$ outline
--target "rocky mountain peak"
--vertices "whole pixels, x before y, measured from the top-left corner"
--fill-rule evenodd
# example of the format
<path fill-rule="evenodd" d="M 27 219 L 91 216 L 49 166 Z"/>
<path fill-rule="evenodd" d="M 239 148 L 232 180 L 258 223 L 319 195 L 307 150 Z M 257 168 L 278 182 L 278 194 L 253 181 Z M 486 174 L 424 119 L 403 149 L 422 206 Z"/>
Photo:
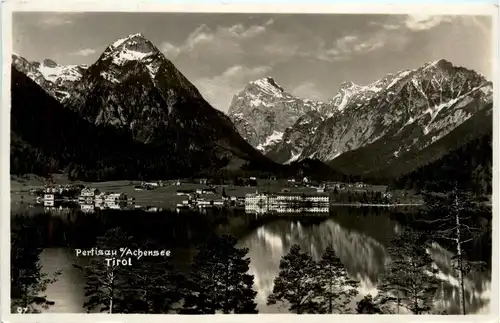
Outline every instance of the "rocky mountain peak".
<path fill-rule="evenodd" d="M 473 75 L 478 75 L 476 72 L 454 64 L 444 59 L 440 59 L 432 62 L 428 62 L 418 69 L 416 70 L 422 75 L 433 75 L 437 74 L 451 76 L 457 73 L 457 72 L 462 73 Z"/>
<path fill-rule="evenodd" d="M 390 140 L 395 145 L 390 147 L 391 158 L 398 158 L 404 153 L 425 148 L 446 135 L 453 129 L 468 119 L 492 101 L 489 86 L 484 77 L 472 70 L 456 66 L 444 59 L 425 64 L 415 70 L 405 70 L 389 75 L 374 83 L 356 88 L 345 82 L 341 87 L 341 91 L 333 98 L 332 103 L 342 114 L 342 118 L 326 120 L 318 129 L 318 134 L 310 147 L 306 147 L 300 159 L 313 157 L 325 161 L 332 160 L 349 151 L 381 142 L 386 149 Z"/>
<path fill-rule="evenodd" d="M 329 104 L 293 96 L 277 83 L 274 78 L 267 76 L 251 82 L 245 86 L 245 88 L 234 96 L 228 111 L 229 116 L 235 125 L 240 134 L 252 145 L 262 152 L 266 153 L 275 145 L 281 141 L 285 130 L 292 125 L 302 116 L 312 111 L 326 117 L 332 115 L 332 110 Z"/>
<path fill-rule="evenodd" d="M 78 85 L 76 91 L 68 105 L 74 110 L 85 116 L 92 123 L 109 125 L 119 128 L 131 129 L 135 139 L 146 143 L 159 141 L 167 127 L 171 132 L 174 123 L 183 121 L 182 114 L 203 114 L 202 109 L 209 115 L 219 112 L 211 112 L 211 107 L 206 103 L 197 89 L 144 35 L 137 33 L 120 39 L 109 45 L 97 61 L 88 68 L 82 80 Z"/>
<path fill-rule="evenodd" d="M 58 66 L 58 65 L 54 60 L 50 59 L 44 59 L 43 61 L 43 65 L 48 66 L 46 67 L 53 68 Z"/>
<path fill-rule="evenodd" d="M 340 90 L 347 90 L 352 89 L 357 87 L 357 85 L 351 81 L 346 81 L 348 82 L 343 82 L 340 86 Z"/>
<path fill-rule="evenodd" d="M 108 46 L 99 60 L 111 59 L 115 65 L 123 65 L 129 61 L 140 61 L 155 56 L 160 53 L 157 47 L 151 43 L 148 39 L 146 39 L 142 33 L 136 33 L 123 38 L 119 39 Z"/>
<path fill-rule="evenodd" d="M 442 69 L 447 70 L 451 69 L 455 66 L 452 63 L 444 59 L 440 59 L 426 64 L 424 64 L 424 68 L 427 67 L 433 67 Z"/>
<path fill-rule="evenodd" d="M 256 80 L 249 83 L 245 89 L 247 91 L 254 92 L 254 91 L 270 95 L 274 95 L 280 97 L 286 92 L 272 77 L 268 76 Z"/>

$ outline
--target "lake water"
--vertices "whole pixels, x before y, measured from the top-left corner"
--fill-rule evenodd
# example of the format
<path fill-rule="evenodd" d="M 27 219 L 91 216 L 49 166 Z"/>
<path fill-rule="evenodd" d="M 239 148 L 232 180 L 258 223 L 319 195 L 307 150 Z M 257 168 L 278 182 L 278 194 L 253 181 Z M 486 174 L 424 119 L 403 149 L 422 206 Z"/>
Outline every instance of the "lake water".
<path fill-rule="evenodd" d="M 237 237 L 240 246 L 249 248 L 250 273 L 254 275 L 254 287 L 257 292 L 258 309 L 260 313 L 270 313 L 287 312 L 282 308 L 266 305 L 267 296 L 272 292 L 274 278 L 278 275 L 280 258 L 287 253 L 293 244 L 299 244 L 302 250 L 308 252 L 317 260 L 328 244 L 332 244 L 336 253 L 352 278 L 358 279 L 361 283 L 357 300 L 369 293 L 375 296 L 378 277 L 384 272 L 384 263 L 388 261 L 387 246 L 390 238 L 402 230 L 404 225 L 411 224 L 414 214 L 411 210 L 401 213 L 385 208 L 355 208 L 344 207 L 333 209 L 327 214 L 308 215 L 302 214 L 271 216 L 246 214 L 242 211 L 214 211 L 203 214 L 166 212 L 151 213 L 139 211 L 110 211 L 87 214 L 77 211 L 39 213 L 32 210 L 31 214 L 13 215 L 12 221 L 20 217 L 33 217 L 42 233 L 44 250 L 41 255 L 42 270 L 49 273 L 59 270 L 64 271 L 58 281 L 48 287 L 46 294 L 55 304 L 47 311 L 58 313 L 83 313 L 85 279 L 79 270 L 74 268 L 73 264 L 84 264 L 87 258 L 76 258 L 74 248 L 94 247 L 95 238 L 110 228 L 119 226 L 134 236 L 153 237 L 161 240 L 172 252 L 173 259 L 182 272 L 188 269 L 197 244 L 209 230 L 219 233 L 229 233 Z M 430 252 L 441 272 L 443 283 L 436 297 L 436 303 L 449 313 L 458 313 L 459 300 L 458 285 L 450 266 L 450 251 L 438 245 L 434 245 Z M 466 276 L 466 301 L 469 314 L 489 313 L 490 305 L 491 271 Z M 490 262 L 490 256 L 487 238 L 472 245 L 474 255 L 481 260 Z"/>

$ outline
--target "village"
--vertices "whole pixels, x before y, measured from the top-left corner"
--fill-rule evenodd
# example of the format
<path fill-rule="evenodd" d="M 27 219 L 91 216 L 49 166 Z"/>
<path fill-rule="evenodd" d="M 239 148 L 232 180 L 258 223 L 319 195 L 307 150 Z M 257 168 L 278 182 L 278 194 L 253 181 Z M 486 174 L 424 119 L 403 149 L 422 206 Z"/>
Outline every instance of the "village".
<path fill-rule="evenodd" d="M 370 185 L 363 183 L 318 182 L 312 181 L 305 177 L 301 179 L 292 178 L 284 180 L 264 179 L 250 177 L 248 178 L 239 178 L 237 183 L 216 183 L 208 178 L 161 181 L 146 181 L 138 183 L 130 182 L 122 187 L 118 187 L 113 191 L 106 191 L 106 187 L 88 186 L 81 184 L 70 184 L 62 185 L 48 184 L 43 188 L 29 190 L 31 195 L 35 195 L 37 203 L 42 204 L 47 208 L 53 208 L 62 202 L 71 202 L 85 212 L 92 212 L 98 209 L 118 209 L 131 208 L 162 209 L 157 207 L 145 207 L 138 204 L 147 196 L 153 196 L 163 202 L 167 201 L 170 208 L 174 208 L 179 211 L 187 209 L 191 210 L 213 208 L 244 208 L 247 213 L 258 213 L 327 212 L 330 205 L 337 203 L 369 203 L 390 204 L 392 193 L 379 188 L 372 188 Z"/>

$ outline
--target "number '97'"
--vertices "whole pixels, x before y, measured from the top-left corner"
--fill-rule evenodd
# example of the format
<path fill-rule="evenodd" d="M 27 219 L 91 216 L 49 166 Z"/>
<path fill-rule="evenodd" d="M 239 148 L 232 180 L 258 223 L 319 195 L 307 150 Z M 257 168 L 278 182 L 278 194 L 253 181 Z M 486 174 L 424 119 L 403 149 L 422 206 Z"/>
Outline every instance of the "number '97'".
<path fill-rule="evenodd" d="M 22 314 L 27 313 L 28 309 L 27 307 L 17 307 L 17 312 L 18 314 Z"/>

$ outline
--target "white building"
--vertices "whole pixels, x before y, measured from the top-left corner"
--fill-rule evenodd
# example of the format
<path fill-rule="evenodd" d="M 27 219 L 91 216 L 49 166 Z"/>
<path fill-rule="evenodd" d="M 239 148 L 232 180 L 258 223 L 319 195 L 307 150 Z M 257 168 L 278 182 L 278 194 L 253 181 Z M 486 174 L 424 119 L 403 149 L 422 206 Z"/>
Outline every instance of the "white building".
<path fill-rule="evenodd" d="M 99 195 L 99 190 L 98 190 L 95 188 L 83 188 L 81 191 L 80 196 L 84 198 L 94 198 L 98 193 Z"/>
<path fill-rule="evenodd" d="M 82 204 L 81 206 L 81 210 L 85 212 L 93 212 L 94 210 L 94 205 L 92 204 Z"/>
<path fill-rule="evenodd" d="M 245 205 L 248 204 L 267 204 L 268 202 L 268 195 L 264 194 L 252 193 L 250 193 L 245 195 Z"/>
<path fill-rule="evenodd" d="M 293 194 L 247 194 L 245 197 L 245 209 L 252 210 L 267 208 L 268 210 L 273 209 L 286 209 L 291 208 L 296 209 L 308 204 L 318 205 L 322 207 L 329 206 L 329 196 L 325 194 L 317 195 Z"/>
<path fill-rule="evenodd" d="M 116 202 L 121 200 L 126 199 L 125 195 L 121 193 L 110 193 L 106 195 L 105 196 L 105 201 L 108 202 Z"/>
<path fill-rule="evenodd" d="M 211 207 L 212 205 L 213 204 L 209 201 L 204 200 L 201 200 L 197 201 L 198 208 L 199 207 L 201 208 L 206 207 Z"/>
<path fill-rule="evenodd" d="M 44 200 L 44 206 L 49 207 L 53 207 L 55 203 L 54 200 Z"/>

